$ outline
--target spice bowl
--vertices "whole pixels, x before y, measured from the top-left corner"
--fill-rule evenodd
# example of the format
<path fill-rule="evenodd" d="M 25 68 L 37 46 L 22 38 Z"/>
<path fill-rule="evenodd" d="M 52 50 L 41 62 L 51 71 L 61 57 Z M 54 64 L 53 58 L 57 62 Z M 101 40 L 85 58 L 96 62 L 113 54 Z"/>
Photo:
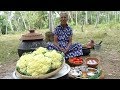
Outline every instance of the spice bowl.
<path fill-rule="evenodd" d="M 98 58 L 93 57 L 89 57 L 85 59 L 85 62 L 88 67 L 95 68 L 97 67 L 100 61 Z"/>

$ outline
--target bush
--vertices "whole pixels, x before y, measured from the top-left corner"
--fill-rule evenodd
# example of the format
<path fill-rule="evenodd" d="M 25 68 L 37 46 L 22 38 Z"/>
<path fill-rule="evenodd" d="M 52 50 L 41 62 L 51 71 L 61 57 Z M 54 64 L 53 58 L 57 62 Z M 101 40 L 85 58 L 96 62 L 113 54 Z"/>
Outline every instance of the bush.
<path fill-rule="evenodd" d="M 6 30 L 6 26 L 2 26 L 1 31 L 1 32 L 3 35 L 7 33 L 9 30 L 10 32 L 10 28 L 8 26 L 7 28 L 7 32 Z"/>
<path fill-rule="evenodd" d="M 4 26 L 1 28 L 1 32 L 3 35 L 6 34 L 6 26 Z"/>

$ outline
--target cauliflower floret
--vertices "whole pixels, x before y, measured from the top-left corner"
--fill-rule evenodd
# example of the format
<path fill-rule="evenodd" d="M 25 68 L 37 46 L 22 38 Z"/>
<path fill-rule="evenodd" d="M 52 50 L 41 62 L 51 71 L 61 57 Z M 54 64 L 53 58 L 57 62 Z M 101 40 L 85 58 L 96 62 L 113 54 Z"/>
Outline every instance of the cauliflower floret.
<path fill-rule="evenodd" d="M 43 54 L 48 51 L 47 48 L 40 47 L 36 49 L 33 53 L 34 55 L 39 54 Z"/>
<path fill-rule="evenodd" d="M 28 62 L 32 61 L 33 60 L 33 56 L 30 54 L 26 54 L 22 56 L 21 56 L 19 60 L 17 62 L 16 67 L 20 67 L 19 68 L 21 72 L 25 72 L 26 71 Z"/>
<path fill-rule="evenodd" d="M 48 57 L 52 59 L 52 69 L 55 69 L 60 67 L 62 63 L 61 59 L 62 61 L 63 59 L 63 58 L 62 54 L 58 53 L 56 50 L 52 50 L 52 51 L 47 52 L 44 54 L 47 58 Z"/>
<path fill-rule="evenodd" d="M 55 69 L 60 67 L 62 63 L 63 62 L 53 62 L 52 65 L 52 69 Z"/>
<path fill-rule="evenodd" d="M 52 60 L 51 59 L 46 57 L 39 58 L 38 59 L 39 55 L 35 55 L 37 56 L 34 56 L 34 60 L 28 63 L 27 69 L 27 73 L 33 76 L 33 75 L 36 76 L 34 75 L 38 76 L 36 75 L 42 75 L 47 73 L 51 68 L 51 62 Z"/>

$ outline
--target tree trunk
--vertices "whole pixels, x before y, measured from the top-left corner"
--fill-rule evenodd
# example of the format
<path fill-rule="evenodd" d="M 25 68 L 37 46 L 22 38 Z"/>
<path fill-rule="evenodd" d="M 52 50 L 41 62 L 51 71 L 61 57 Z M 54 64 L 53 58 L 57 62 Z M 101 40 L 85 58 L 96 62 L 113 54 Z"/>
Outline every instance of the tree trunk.
<path fill-rule="evenodd" d="M 77 18 L 77 10 L 76 13 L 76 27 L 78 25 Z"/>
<path fill-rule="evenodd" d="M 120 12 L 119 10 L 118 17 L 118 22 L 120 22 Z"/>
<path fill-rule="evenodd" d="M 89 12 L 85 11 L 85 24 L 88 24 L 88 13 Z"/>
<path fill-rule="evenodd" d="M 9 22 L 11 30 L 14 31 L 13 28 L 11 21 L 11 19 Z"/>
<path fill-rule="evenodd" d="M 93 20 L 92 11 L 90 14 L 90 24 L 94 23 L 93 22 L 92 18 Z"/>
<path fill-rule="evenodd" d="M 82 11 L 81 22 L 81 30 L 83 33 L 83 30 L 84 32 L 83 27 L 85 23 L 85 13 L 86 12 Z"/>
<path fill-rule="evenodd" d="M 6 24 L 6 35 L 8 33 L 7 26 Z"/>
<path fill-rule="evenodd" d="M 11 22 L 14 12 L 12 11 L 9 12 L 10 15 L 8 15 L 8 19 L 10 26 L 11 30 L 14 31 L 13 28 L 12 22 Z"/>
<path fill-rule="evenodd" d="M 20 10 L 20 14 L 25 28 L 26 30 L 27 28 L 25 21 L 25 18 L 24 20 L 23 15 L 21 11 Z"/>
<path fill-rule="evenodd" d="M 117 21 L 117 13 L 116 12 L 118 11 L 114 11 L 115 13 L 114 12 L 115 18 L 115 24 Z"/>
<path fill-rule="evenodd" d="M 53 20 L 51 19 L 53 19 L 52 15 L 52 11 L 49 11 L 49 27 L 50 31 L 53 31 Z"/>
<path fill-rule="evenodd" d="M 81 26 L 81 30 L 83 33 L 84 29 L 83 31 L 84 22 L 84 18 L 82 16 L 82 19 L 81 24 L 82 22 Z"/>
<path fill-rule="evenodd" d="M 73 16 L 72 15 L 72 11 L 68 11 L 68 13 L 70 20 L 69 18 L 70 22 L 74 23 Z"/>
<path fill-rule="evenodd" d="M 97 26 L 99 23 L 99 12 L 98 10 L 96 17 L 95 28 L 97 28 Z"/>
<path fill-rule="evenodd" d="M 108 15 L 107 20 L 109 24 L 110 22 L 110 14 L 108 12 L 107 17 Z"/>

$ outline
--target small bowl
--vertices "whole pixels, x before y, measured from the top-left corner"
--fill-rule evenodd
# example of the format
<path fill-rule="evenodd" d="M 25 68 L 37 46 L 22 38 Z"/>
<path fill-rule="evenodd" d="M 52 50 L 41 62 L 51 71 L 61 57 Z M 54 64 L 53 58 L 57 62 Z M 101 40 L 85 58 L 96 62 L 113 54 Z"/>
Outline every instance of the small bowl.
<path fill-rule="evenodd" d="M 101 49 L 101 45 L 97 44 L 95 44 L 94 47 L 95 50 L 98 51 Z"/>
<path fill-rule="evenodd" d="M 82 72 L 74 69 L 72 71 L 71 69 L 69 73 L 71 76 L 78 77 L 82 75 Z"/>
<path fill-rule="evenodd" d="M 79 65 L 83 64 L 83 60 L 82 57 L 76 57 L 72 58 L 69 58 L 68 63 L 71 67 L 77 66 L 81 66 Z"/>
<path fill-rule="evenodd" d="M 95 74 L 95 72 L 96 74 L 98 70 L 94 68 L 88 68 L 87 71 L 87 75 L 90 76 L 94 76 Z"/>
<path fill-rule="evenodd" d="M 89 57 L 85 59 L 85 62 L 88 67 L 95 68 L 97 67 L 99 63 L 99 59 L 93 57 Z"/>

